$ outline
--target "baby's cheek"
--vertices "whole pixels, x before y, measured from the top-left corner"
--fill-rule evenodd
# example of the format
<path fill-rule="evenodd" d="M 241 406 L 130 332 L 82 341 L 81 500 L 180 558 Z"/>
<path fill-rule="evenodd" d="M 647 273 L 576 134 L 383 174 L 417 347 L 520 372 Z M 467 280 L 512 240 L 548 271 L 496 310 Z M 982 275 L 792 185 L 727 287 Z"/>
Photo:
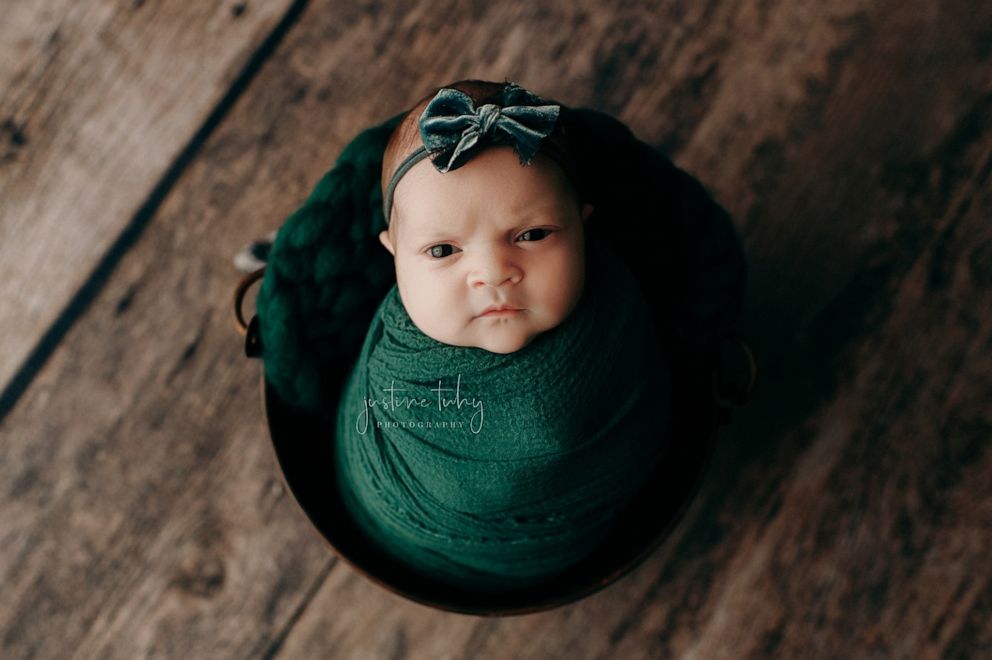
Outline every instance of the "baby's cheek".
<path fill-rule="evenodd" d="M 464 345 L 466 328 L 473 315 L 458 300 L 454 300 L 449 296 L 445 296 L 437 286 L 430 288 L 428 295 L 422 296 L 419 301 L 418 318 L 413 320 L 424 333 L 435 340 L 454 345 Z"/>
<path fill-rule="evenodd" d="M 557 322 L 561 322 L 570 312 L 577 302 L 582 290 L 584 277 L 584 269 L 582 263 L 571 254 L 563 254 L 557 259 L 546 263 L 549 269 L 545 279 L 545 285 L 542 290 L 546 293 L 548 308 Z"/>

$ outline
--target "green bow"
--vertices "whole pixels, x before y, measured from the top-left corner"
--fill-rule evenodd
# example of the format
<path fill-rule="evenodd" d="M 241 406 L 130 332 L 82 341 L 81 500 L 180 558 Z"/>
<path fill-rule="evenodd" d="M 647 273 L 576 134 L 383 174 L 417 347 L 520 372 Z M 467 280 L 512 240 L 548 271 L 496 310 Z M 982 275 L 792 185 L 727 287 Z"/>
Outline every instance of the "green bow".
<path fill-rule="evenodd" d="M 559 114 L 560 106 L 551 104 L 512 83 L 505 87 L 496 103 L 487 103 L 477 108 L 469 96 L 458 90 L 449 88 L 441 89 L 425 109 L 419 120 L 421 138 L 437 170 L 443 173 L 458 168 L 467 161 L 471 151 L 487 141 L 513 146 L 523 164 L 528 163 L 538 151 L 542 139 L 552 133 Z"/>

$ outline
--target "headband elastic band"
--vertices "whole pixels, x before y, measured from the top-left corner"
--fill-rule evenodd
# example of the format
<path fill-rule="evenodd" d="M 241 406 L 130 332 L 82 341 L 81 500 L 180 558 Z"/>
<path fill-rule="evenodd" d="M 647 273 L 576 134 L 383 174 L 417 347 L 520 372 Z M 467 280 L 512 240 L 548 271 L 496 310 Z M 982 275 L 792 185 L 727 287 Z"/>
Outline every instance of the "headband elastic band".
<path fill-rule="evenodd" d="M 387 188 L 384 200 L 384 214 L 387 227 L 390 222 L 390 215 L 394 190 L 399 181 L 415 164 L 428 157 L 428 153 L 425 147 L 421 146 L 407 157 L 400 165 L 392 176 Z"/>

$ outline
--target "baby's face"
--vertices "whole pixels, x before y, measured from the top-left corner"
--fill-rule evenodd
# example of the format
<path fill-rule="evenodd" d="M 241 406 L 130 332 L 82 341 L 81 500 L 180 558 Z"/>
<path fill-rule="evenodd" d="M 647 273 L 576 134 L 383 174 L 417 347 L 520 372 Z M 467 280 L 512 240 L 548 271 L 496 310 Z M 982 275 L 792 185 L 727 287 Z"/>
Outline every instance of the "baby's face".
<path fill-rule="evenodd" d="M 525 167 L 510 147 L 490 147 L 456 170 L 440 174 L 427 159 L 420 161 L 396 184 L 391 233 L 383 230 L 379 240 L 393 254 L 400 297 L 413 323 L 429 337 L 450 345 L 479 347 L 495 353 L 511 353 L 524 347 L 539 334 L 560 324 L 576 306 L 584 285 L 585 267 L 583 223 L 593 209 L 587 204 L 581 207 L 565 185 L 564 175 L 555 162 L 540 154 Z M 510 306 L 510 311 L 486 313 L 491 307 Z"/>

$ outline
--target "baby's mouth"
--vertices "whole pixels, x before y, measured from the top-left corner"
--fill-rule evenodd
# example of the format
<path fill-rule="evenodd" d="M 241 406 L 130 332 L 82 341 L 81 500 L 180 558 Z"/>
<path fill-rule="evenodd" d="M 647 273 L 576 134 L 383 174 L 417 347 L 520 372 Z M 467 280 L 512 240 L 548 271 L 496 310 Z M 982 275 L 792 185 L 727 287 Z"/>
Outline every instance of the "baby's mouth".
<path fill-rule="evenodd" d="M 483 313 L 478 316 L 480 318 L 489 317 L 512 316 L 522 312 L 525 310 L 509 305 L 500 305 L 498 306 L 492 306 L 486 309 Z"/>

